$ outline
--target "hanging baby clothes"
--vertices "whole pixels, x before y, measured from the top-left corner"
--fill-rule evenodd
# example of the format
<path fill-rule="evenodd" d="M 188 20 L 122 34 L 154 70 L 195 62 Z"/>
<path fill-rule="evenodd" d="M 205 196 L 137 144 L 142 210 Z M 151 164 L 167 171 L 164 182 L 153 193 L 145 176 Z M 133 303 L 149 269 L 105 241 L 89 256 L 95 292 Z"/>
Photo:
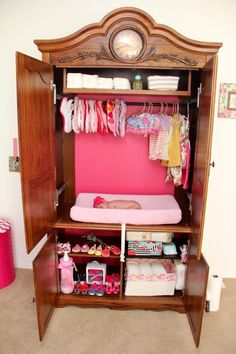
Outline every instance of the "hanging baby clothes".
<path fill-rule="evenodd" d="M 178 114 L 174 114 L 171 119 L 172 119 L 172 122 L 173 130 L 169 145 L 168 153 L 169 157 L 168 161 L 162 161 L 162 166 L 173 167 L 180 166 L 181 162 L 180 147 L 180 121 L 179 116 Z"/>
<path fill-rule="evenodd" d="M 151 134 L 149 136 L 149 159 L 154 160 L 168 160 L 169 158 L 168 150 L 170 139 L 172 135 L 173 129 L 171 122 L 170 117 L 166 115 L 161 115 L 159 116 L 158 117 L 160 122 L 160 126 L 159 131 L 157 135 Z"/>
<path fill-rule="evenodd" d="M 189 120 L 185 116 L 178 114 L 179 123 L 179 140 L 180 138 L 179 144 L 180 160 L 180 164 L 175 166 L 168 166 L 167 173 L 166 181 L 173 181 L 173 183 L 177 186 L 181 185 L 182 184 L 184 189 L 188 189 L 188 182 L 190 163 L 190 152 L 189 129 Z M 185 168 L 185 177 L 183 180 L 183 175 L 182 173 Z"/>
<path fill-rule="evenodd" d="M 134 114 L 127 119 L 126 127 L 126 131 L 127 133 L 131 133 L 139 135 L 143 135 L 146 137 L 150 134 L 157 134 L 158 130 L 159 130 L 160 122 L 156 115 L 151 114 L 147 112 L 148 113 L 144 112 L 138 115 Z"/>

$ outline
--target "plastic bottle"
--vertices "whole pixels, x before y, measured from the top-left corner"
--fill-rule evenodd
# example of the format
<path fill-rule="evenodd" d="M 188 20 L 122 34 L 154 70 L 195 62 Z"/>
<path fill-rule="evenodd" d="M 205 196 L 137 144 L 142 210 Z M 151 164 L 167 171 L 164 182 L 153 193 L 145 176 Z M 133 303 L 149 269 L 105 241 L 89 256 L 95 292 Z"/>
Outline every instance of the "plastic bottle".
<path fill-rule="evenodd" d="M 141 77 L 140 75 L 135 75 L 133 83 L 133 90 L 142 90 L 143 87 Z"/>
<path fill-rule="evenodd" d="M 73 270 L 74 265 L 73 260 L 72 258 L 68 256 L 68 253 L 70 253 L 66 251 L 65 250 L 64 255 L 60 260 L 59 264 L 59 268 L 61 271 L 61 292 L 65 294 L 67 294 L 72 293 L 74 289 Z"/>

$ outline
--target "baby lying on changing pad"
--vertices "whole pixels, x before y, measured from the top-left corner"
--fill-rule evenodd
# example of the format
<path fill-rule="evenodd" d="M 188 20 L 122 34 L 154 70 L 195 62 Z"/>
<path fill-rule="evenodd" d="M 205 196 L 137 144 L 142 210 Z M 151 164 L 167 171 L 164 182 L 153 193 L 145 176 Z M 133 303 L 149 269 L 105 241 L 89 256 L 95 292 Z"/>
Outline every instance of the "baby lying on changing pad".
<path fill-rule="evenodd" d="M 141 205 L 136 201 L 132 200 L 118 200 L 108 201 L 103 198 L 99 196 L 97 196 L 94 200 L 93 207 L 95 208 L 99 208 L 118 209 L 141 209 Z"/>

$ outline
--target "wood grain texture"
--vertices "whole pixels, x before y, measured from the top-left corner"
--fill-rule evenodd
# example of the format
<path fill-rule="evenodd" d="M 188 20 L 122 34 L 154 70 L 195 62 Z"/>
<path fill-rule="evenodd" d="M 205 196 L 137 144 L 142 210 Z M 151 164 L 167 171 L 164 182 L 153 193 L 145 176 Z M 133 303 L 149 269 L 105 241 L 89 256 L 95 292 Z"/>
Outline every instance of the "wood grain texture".
<path fill-rule="evenodd" d="M 194 67 L 198 68 L 204 66 L 212 54 L 216 53 L 221 45 L 221 43 L 202 42 L 189 39 L 167 26 L 156 23 L 152 17 L 140 9 L 128 7 L 124 7 L 113 11 L 108 14 L 99 22 L 85 27 L 71 35 L 61 38 L 50 40 L 36 40 L 34 41 L 38 48 L 43 54 L 43 59 L 59 67 L 72 66 L 98 67 L 103 66 L 112 67 L 121 66 L 132 67 L 135 63 L 135 67 Z M 120 61 L 112 55 L 111 44 L 112 38 L 116 32 L 126 28 L 131 28 L 137 30 L 143 37 L 143 41 L 145 46 L 145 50 L 141 57 L 137 60 L 132 62 Z"/>
<path fill-rule="evenodd" d="M 27 251 L 30 252 L 34 247 L 50 229 L 49 225 L 55 220 L 54 200 L 55 194 L 55 163 L 54 140 L 54 114 L 51 85 L 53 78 L 52 66 L 17 52 L 17 82 L 18 116 L 19 142 L 20 150 L 23 205 L 26 237 Z"/>
<path fill-rule="evenodd" d="M 39 335 L 40 340 L 42 340 L 48 325 L 56 304 L 58 292 L 58 259 L 56 251 L 56 242 L 55 235 L 56 234 L 52 233 L 43 247 L 35 259 L 33 263 L 33 271 L 34 275 L 35 291 L 38 323 Z"/>

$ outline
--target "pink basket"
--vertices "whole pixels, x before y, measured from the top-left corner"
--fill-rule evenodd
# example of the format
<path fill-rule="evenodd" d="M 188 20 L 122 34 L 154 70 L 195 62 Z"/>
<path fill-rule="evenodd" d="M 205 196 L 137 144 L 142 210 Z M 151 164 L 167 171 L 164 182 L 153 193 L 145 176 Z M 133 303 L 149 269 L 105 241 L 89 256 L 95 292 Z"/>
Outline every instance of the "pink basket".
<path fill-rule="evenodd" d="M 15 279 L 15 273 L 13 255 L 12 247 L 11 232 L 11 227 L 9 223 L 5 220 L 4 219 L 0 219 L 0 288 L 3 288 L 7 286 L 12 283 Z"/>

